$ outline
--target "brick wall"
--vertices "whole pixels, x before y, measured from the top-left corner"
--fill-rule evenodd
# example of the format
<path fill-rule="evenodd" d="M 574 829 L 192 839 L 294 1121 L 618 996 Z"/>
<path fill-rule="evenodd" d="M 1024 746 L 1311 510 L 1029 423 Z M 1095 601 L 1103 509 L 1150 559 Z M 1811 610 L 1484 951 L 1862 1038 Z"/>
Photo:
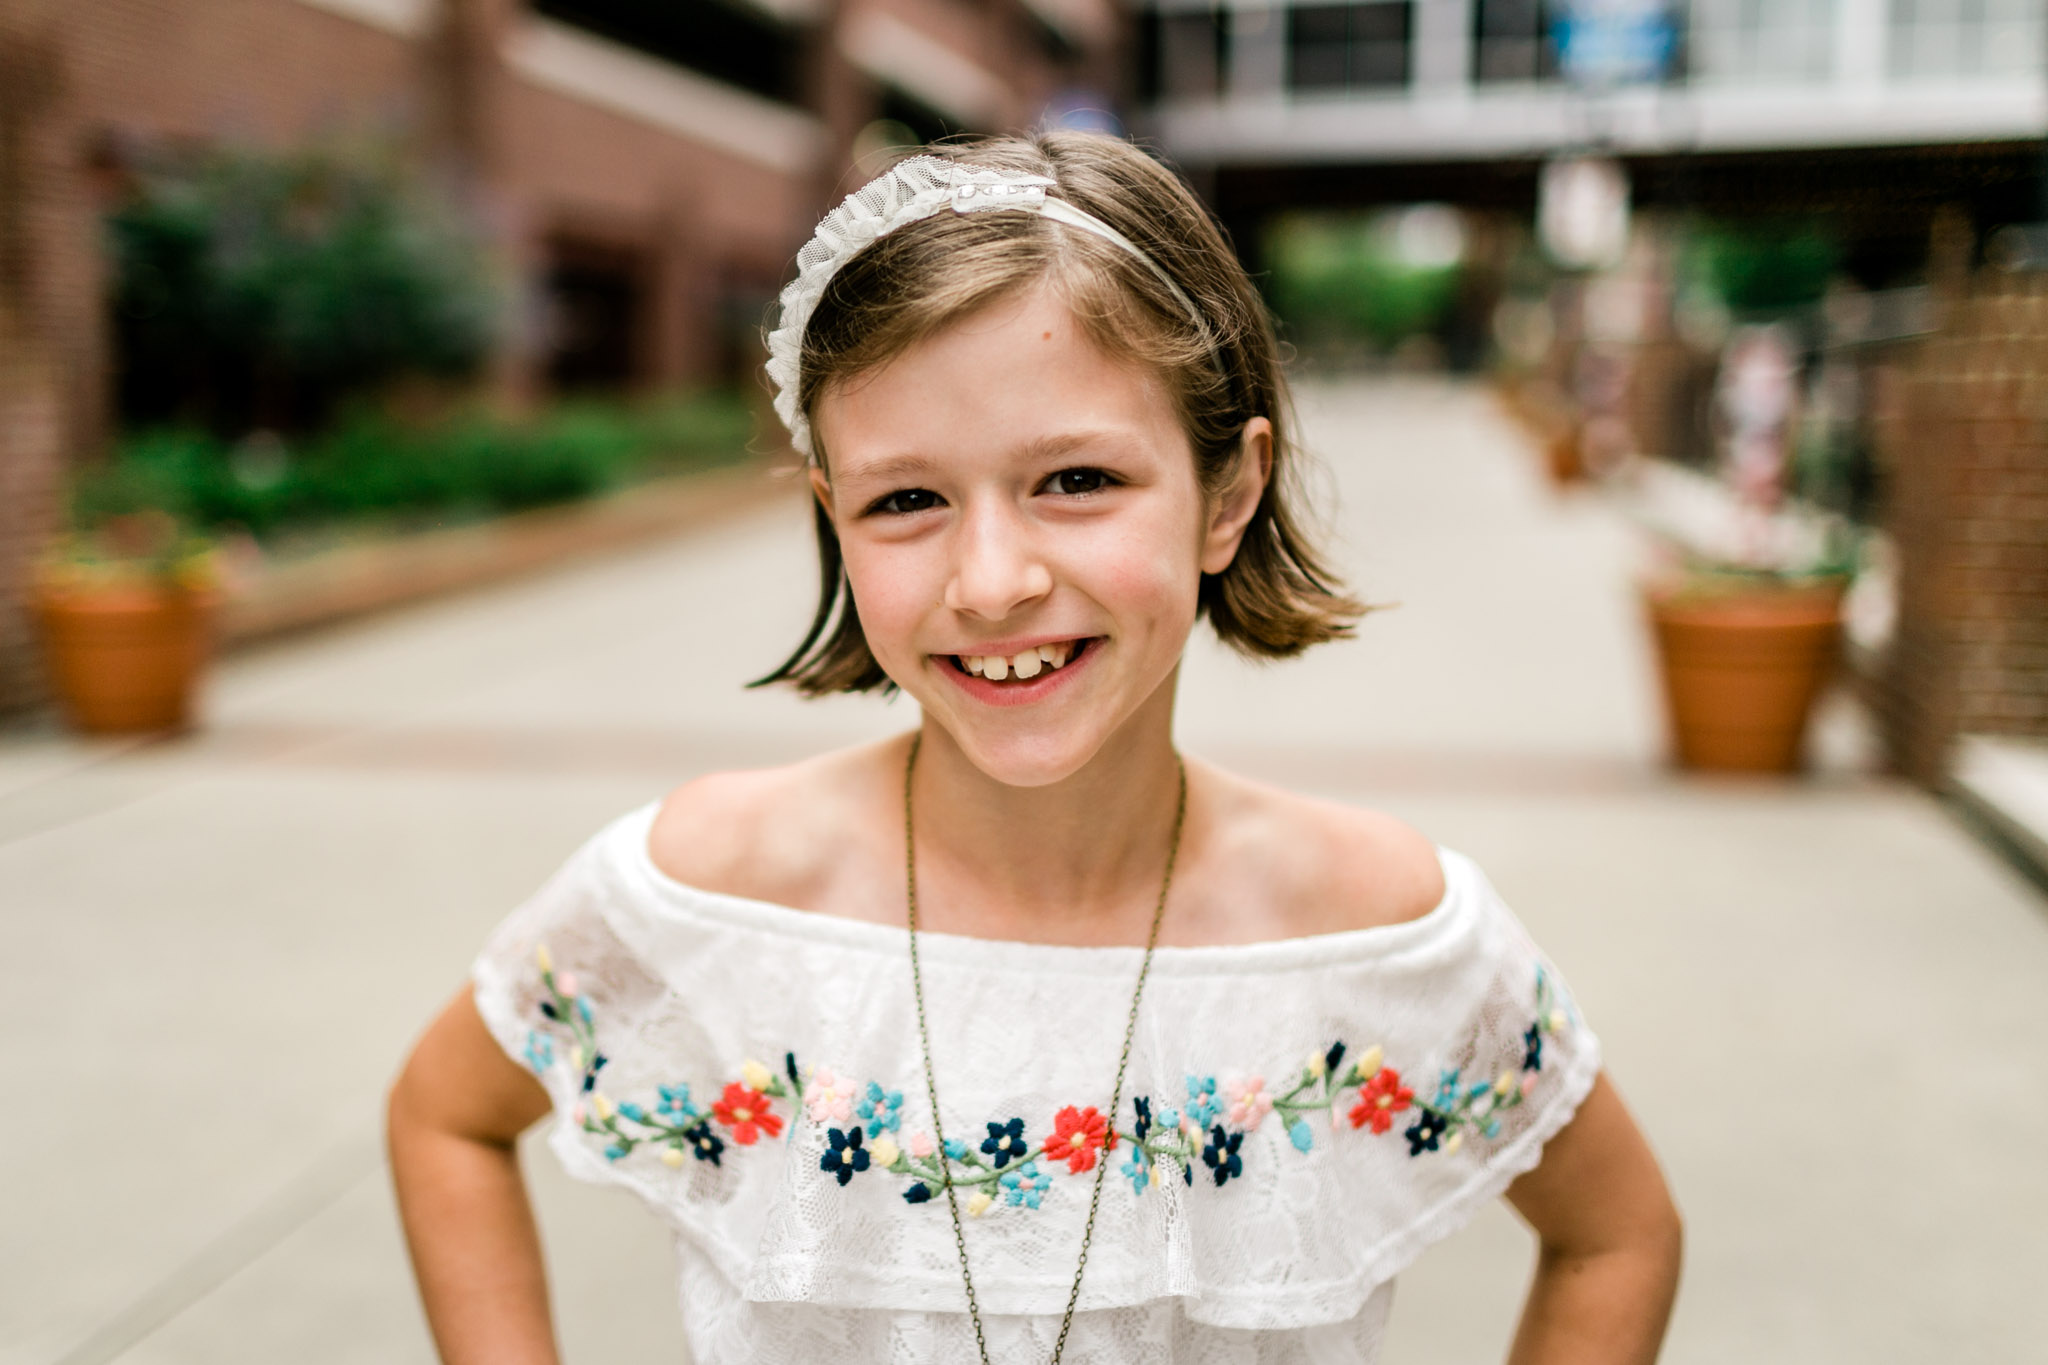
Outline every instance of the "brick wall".
<path fill-rule="evenodd" d="M 1899 769 L 1929 784 L 1943 781 L 1954 737 L 1967 732 L 2048 738 L 2048 275 L 1982 274 L 1956 290 L 1942 311 L 1941 328 L 1893 361 L 1877 431 L 1888 484 L 1886 519 L 1899 551 L 1899 625 L 1875 681 L 1880 713 L 1892 760 Z"/>

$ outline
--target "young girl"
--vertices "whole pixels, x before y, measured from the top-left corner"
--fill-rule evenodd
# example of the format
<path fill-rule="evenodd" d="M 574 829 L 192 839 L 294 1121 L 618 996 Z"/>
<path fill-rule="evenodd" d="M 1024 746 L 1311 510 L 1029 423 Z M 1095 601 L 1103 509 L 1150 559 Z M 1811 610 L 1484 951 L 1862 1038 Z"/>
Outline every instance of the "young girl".
<path fill-rule="evenodd" d="M 823 567 L 820 609 L 802 646 L 772 677 L 810 693 L 902 689 L 922 708 L 913 734 L 780 769 L 703 777 L 601 832 L 498 931 L 395 1085 L 388 1110 L 392 1165 L 425 1306 L 444 1360 L 502 1365 L 555 1360 L 540 1251 L 514 1157 L 514 1138 L 553 1107 L 553 1148 L 575 1176 L 634 1189 L 673 1229 L 686 1333 L 702 1365 L 747 1361 L 1367 1362 L 1376 1359 L 1397 1271 L 1503 1191 L 1542 1242 L 1512 1359 L 1583 1364 L 1653 1359 L 1677 1281 L 1679 1224 L 1650 1151 L 1599 1068 L 1597 1046 L 1565 988 L 1475 866 L 1386 816 L 1269 789 L 1175 753 L 1171 729 L 1178 661 L 1198 616 L 1247 655 L 1280 658 L 1346 633 L 1355 616 L 1291 510 L 1285 397 L 1263 308 L 1220 233 L 1176 179 L 1125 143 L 1055 134 L 934 149 L 860 190 L 822 223 L 785 295 L 768 367 L 797 447 L 808 454 Z"/>

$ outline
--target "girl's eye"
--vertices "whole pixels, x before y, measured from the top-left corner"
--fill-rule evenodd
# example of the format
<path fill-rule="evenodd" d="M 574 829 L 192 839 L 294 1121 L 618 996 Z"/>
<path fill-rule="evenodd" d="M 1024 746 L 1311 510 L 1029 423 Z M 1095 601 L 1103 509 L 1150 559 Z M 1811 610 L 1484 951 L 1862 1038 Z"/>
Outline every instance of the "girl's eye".
<path fill-rule="evenodd" d="M 938 495 L 927 489 L 903 489 L 890 493 L 872 503 L 867 510 L 870 515 L 904 515 L 927 510 L 940 504 Z"/>
<path fill-rule="evenodd" d="M 1067 495 L 1083 495 L 1097 492 L 1114 484 L 1114 479 L 1107 472 L 1100 469 L 1080 467 L 1061 471 L 1050 478 L 1049 485 L 1054 491 Z"/>

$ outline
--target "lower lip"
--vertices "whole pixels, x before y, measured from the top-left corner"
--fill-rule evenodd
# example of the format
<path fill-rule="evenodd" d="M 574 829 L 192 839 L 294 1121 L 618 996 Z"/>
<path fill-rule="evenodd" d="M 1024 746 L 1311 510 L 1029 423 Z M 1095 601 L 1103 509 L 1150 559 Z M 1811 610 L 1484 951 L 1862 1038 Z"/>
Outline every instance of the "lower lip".
<path fill-rule="evenodd" d="M 1088 666 L 1100 651 L 1104 641 L 1098 637 L 1089 639 L 1080 654 L 1058 669 L 1048 668 L 1029 681 L 1000 683 L 964 671 L 955 665 L 950 656 L 934 656 L 934 665 L 955 684 L 977 700 L 993 706 L 1022 706 L 1040 701 L 1068 683 L 1074 674 Z"/>

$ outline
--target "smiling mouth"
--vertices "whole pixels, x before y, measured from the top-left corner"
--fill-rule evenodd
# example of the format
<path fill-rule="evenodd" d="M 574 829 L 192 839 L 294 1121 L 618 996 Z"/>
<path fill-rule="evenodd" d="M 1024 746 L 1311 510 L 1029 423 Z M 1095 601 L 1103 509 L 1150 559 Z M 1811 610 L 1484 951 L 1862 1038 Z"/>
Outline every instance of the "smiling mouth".
<path fill-rule="evenodd" d="M 1044 672 L 1056 671 L 1075 662 L 1095 643 L 1095 636 L 1046 644 L 1012 655 L 945 655 L 960 672 L 998 683 L 1030 681 Z"/>

